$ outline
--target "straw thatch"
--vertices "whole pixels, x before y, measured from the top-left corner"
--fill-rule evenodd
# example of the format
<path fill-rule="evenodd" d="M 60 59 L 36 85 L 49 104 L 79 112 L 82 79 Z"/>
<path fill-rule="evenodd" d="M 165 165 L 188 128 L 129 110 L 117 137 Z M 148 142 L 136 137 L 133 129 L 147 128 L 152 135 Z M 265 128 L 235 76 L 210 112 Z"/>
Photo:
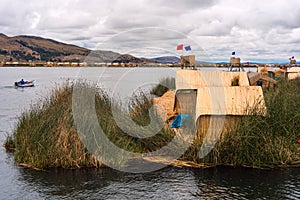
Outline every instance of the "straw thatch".
<path fill-rule="evenodd" d="M 250 86 L 248 77 L 246 72 L 232 72 L 212 71 L 190 70 L 178 70 L 176 77 L 176 95 L 174 109 L 176 113 L 191 114 L 194 118 L 197 129 L 196 137 L 201 141 L 205 148 L 201 149 L 201 155 L 205 156 L 218 140 L 230 130 L 234 129 L 237 123 L 237 119 L 241 116 L 250 115 L 258 111 L 262 114 L 266 114 L 266 108 L 262 88 L 259 86 Z"/>
<path fill-rule="evenodd" d="M 186 70 L 182 69 L 177 71 L 176 78 L 176 89 L 196 89 L 198 88 L 211 86 L 214 87 L 227 87 L 232 86 L 232 81 L 234 78 L 238 78 L 239 82 L 239 86 L 249 86 L 249 81 L 246 72 L 228 72 L 204 70 Z"/>
<path fill-rule="evenodd" d="M 237 66 L 238 66 L 242 63 L 240 63 L 240 58 L 230 57 L 230 65 Z"/>
<path fill-rule="evenodd" d="M 287 76 L 289 80 L 294 79 L 298 77 L 300 77 L 300 67 L 292 67 L 288 70 L 287 75 Z"/>
<path fill-rule="evenodd" d="M 277 81 L 272 78 L 268 77 L 268 75 L 267 73 L 257 72 L 250 72 L 252 73 L 248 73 L 249 82 L 251 86 L 256 86 L 258 81 L 262 81 L 262 88 L 264 88 L 265 90 L 265 88 L 269 89 L 270 88 L 274 88 L 277 83 Z"/>
<path fill-rule="evenodd" d="M 259 108 L 264 110 L 266 109 L 263 94 L 262 88 L 258 86 L 248 86 L 246 87 L 206 87 L 198 88 L 196 113 L 196 116 L 207 115 L 249 115 L 251 110 L 255 108 Z"/>
<path fill-rule="evenodd" d="M 221 136 L 235 129 L 236 126 L 239 118 L 239 116 L 230 116 L 232 115 L 222 116 L 217 115 L 211 116 L 207 115 L 203 115 L 198 118 L 196 123 L 197 125 L 197 130 L 196 139 L 200 141 L 202 141 L 204 137 L 205 138 L 212 137 L 208 140 L 212 140 L 212 138 L 216 135 L 212 133 L 212 131 L 209 132 L 208 130 L 210 129 L 214 129 L 218 128 L 218 124 L 215 122 L 221 122 L 221 127 L 219 127 L 219 136 Z"/>
<path fill-rule="evenodd" d="M 191 114 L 195 114 L 196 120 L 199 116 L 206 115 L 249 115 L 252 110 L 258 108 L 266 111 L 262 88 L 258 86 L 248 86 L 246 87 L 202 87 L 197 89 L 185 90 L 177 90 L 176 95 L 175 105 L 175 109 L 177 113 Z"/>
<path fill-rule="evenodd" d="M 291 72 L 295 73 L 299 73 L 300 71 L 300 67 L 292 67 L 287 71 L 289 72 L 293 73 Z"/>
<path fill-rule="evenodd" d="M 289 80 L 294 79 L 300 77 L 300 72 L 294 72 L 296 73 L 290 72 L 289 71 L 287 75 Z"/>
<path fill-rule="evenodd" d="M 194 114 L 196 120 L 200 115 L 249 115 L 251 110 L 258 108 L 262 110 L 266 110 L 262 88 L 258 86 L 249 86 L 249 80 L 246 72 L 230 72 L 212 71 L 190 70 L 178 70 L 176 77 L 176 90 L 175 110 L 179 113 L 187 113 Z M 237 86 L 232 86 L 235 79 L 237 79 Z"/>
<path fill-rule="evenodd" d="M 174 106 L 175 98 L 175 92 L 171 90 L 168 90 L 163 96 L 155 98 L 152 99 L 154 105 L 156 106 L 157 110 L 157 112 L 161 115 L 159 116 L 163 117 L 165 121 L 166 120 L 173 116 L 175 114 L 173 110 Z"/>

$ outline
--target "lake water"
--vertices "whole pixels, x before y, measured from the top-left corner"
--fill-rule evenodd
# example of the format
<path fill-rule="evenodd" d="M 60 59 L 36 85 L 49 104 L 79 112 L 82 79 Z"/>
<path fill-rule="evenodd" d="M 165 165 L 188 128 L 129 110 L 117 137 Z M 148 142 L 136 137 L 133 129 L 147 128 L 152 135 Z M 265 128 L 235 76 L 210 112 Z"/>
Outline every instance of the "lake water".
<path fill-rule="evenodd" d="M 300 199 L 300 168 L 264 170 L 254 169 L 220 167 L 208 169 L 199 169 L 167 167 L 155 172 L 140 174 L 135 174 L 120 172 L 109 168 L 97 169 L 81 169 L 71 170 L 55 169 L 44 171 L 38 171 L 20 167 L 13 159 L 13 155 L 0 148 L 0 199 Z M 1 67 L 0 72 L 0 143 L 3 144 L 7 134 L 12 134 L 17 117 L 32 104 L 36 103 L 41 99 L 45 98 L 51 89 L 69 79 L 84 79 L 95 83 L 104 88 L 111 94 L 124 99 L 128 98 L 132 92 L 141 89 L 148 89 L 164 77 L 175 76 L 176 69 L 156 68 L 135 68 L 131 69 L 113 68 L 85 68 L 7 68 Z M 14 89 L 13 83 L 21 78 L 37 80 L 37 85 L 32 88 Z"/>

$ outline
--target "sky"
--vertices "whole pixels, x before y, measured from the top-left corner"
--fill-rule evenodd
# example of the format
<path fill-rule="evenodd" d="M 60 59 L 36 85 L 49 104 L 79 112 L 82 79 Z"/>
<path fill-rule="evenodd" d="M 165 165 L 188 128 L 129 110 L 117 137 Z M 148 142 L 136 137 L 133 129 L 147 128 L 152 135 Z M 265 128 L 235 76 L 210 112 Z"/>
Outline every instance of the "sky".
<path fill-rule="evenodd" d="M 111 50 L 122 53 L 130 53 L 136 56 L 147 57 L 155 57 L 168 55 L 195 54 L 198 60 L 223 61 L 228 61 L 232 51 L 236 51 L 236 57 L 240 57 L 242 61 L 259 62 L 287 62 L 290 56 L 300 57 L 300 4 L 298 0 L 283 1 L 279 0 L 155 0 L 55 0 L 48 1 L 38 0 L 0 0 L 0 31 L 8 36 L 25 35 L 32 35 L 39 36 L 73 44 L 95 50 Z M 191 45 L 192 51 L 188 52 L 176 51 L 177 44 Z"/>

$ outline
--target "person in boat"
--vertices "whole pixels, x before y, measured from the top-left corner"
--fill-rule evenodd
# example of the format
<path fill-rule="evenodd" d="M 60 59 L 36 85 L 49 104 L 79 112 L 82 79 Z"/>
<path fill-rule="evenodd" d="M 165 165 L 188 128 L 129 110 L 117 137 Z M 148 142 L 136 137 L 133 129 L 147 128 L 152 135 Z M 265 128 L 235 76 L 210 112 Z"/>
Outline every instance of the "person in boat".
<path fill-rule="evenodd" d="M 25 83 L 24 79 L 21 79 L 20 84 L 25 84 Z"/>

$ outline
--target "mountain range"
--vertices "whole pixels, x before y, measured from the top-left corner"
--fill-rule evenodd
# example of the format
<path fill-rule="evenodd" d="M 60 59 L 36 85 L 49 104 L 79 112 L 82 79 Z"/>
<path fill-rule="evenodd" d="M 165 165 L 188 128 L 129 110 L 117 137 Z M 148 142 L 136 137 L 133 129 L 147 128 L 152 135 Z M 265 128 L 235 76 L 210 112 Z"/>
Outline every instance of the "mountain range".
<path fill-rule="evenodd" d="M 178 63 L 179 58 L 173 57 L 163 57 L 151 59 L 144 58 L 140 58 L 127 54 L 120 54 L 116 52 L 110 51 L 96 50 L 98 51 L 92 51 L 89 49 L 77 46 L 72 44 L 68 44 L 49 39 L 44 38 L 35 36 L 31 36 L 23 35 L 11 37 L 7 36 L 4 34 L 0 33 L 0 61 L 19 61 L 26 62 L 30 61 L 37 62 L 45 62 L 49 61 L 56 62 L 96 62 L 100 63 L 104 62 L 109 63 L 107 62 L 126 63 Z"/>
<path fill-rule="evenodd" d="M 30 36 L 20 35 L 22 36 L 9 37 L 3 34 L 0 34 L 0 60 L 11 61 L 30 61 L 28 60 L 35 61 L 82 61 L 90 52 L 90 50 L 85 48 L 80 47 L 70 44 L 61 43 L 51 39 L 47 39 L 39 37 L 34 36 Z"/>
<path fill-rule="evenodd" d="M 161 63 L 168 64 L 178 64 L 180 62 L 180 58 L 179 58 L 175 56 L 165 56 L 161 57 L 153 58 L 151 59 Z"/>

